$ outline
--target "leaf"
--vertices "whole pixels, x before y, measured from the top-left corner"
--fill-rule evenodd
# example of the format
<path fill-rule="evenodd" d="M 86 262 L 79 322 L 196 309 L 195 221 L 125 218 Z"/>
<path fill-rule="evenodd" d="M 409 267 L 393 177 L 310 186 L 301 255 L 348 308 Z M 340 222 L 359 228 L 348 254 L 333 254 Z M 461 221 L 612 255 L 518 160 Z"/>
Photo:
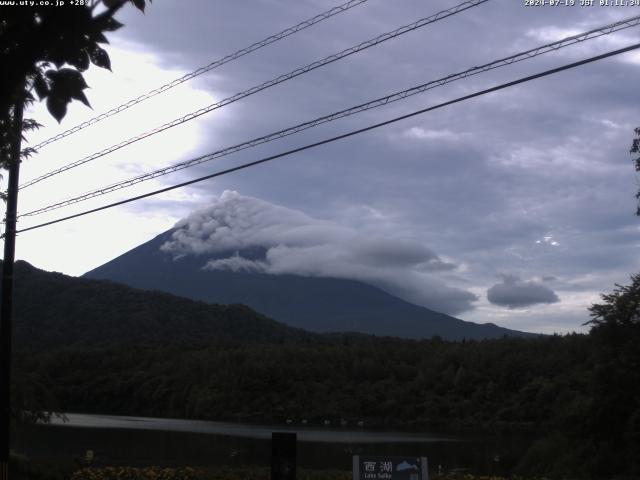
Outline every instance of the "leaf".
<path fill-rule="evenodd" d="M 98 32 L 94 34 L 94 38 L 95 42 L 99 43 L 103 43 L 108 44 L 109 42 L 106 36 L 100 31 L 98 31 Z"/>
<path fill-rule="evenodd" d="M 79 91 L 72 95 L 72 99 L 73 98 L 80 101 L 87 106 L 87 107 L 92 108 L 87 98 L 84 93 L 85 92 Z"/>
<path fill-rule="evenodd" d="M 74 56 L 68 63 L 75 67 L 82 72 L 88 69 L 90 64 L 89 57 L 86 51 L 82 50 L 76 52 Z"/>
<path fill-rule="evenodd" d="M 145 8 L 145 0 L 131 0 L 135 7 L 139 9 L 140 11 L 144 12 Z"/>
<path fill-rule="evenodd" d="M 104 22 L 102 30 L 105 31 L 111 32 L 115 31 L 124 26 L 124 25 L 116 20 L 112 17 L 107 17 L 105 21 Z"/>
<path fill-rule="evenodd" d="M 44 99 L 49 93 L 49 87 L 46 81 L 42 75 L 38 74 L 34 79 L 33 86 L 40 100 Z"/>
<path fill-rule="evenodd" d="M 76 70 L 68 68 L 58 69 L 52 81 L 51 90 L 57 93 L 64 93 L 70 98 L 74 92 L 80 91 L 88 87 L 81 73 Z"/>
<path fill-rule="evenodd" d="M 106 51 L 100 47 L 96 45 L 91 47 L 89 54 L 91 61 L 97 66 L 111 70 L 111 66 L 109 57 Z"/>
<path fill-rule="evenodd" d="M 55 56 L 52 56 L 51 60 L 57 68 L 61 68 L 64 64 L 65 62 L 64 58 L 60 57 L 58 53 L 57 52 L 53 54 Z"/>
<path fill-rule="evenodd" d="M 59 121 L 66 113 L 67 104 L 73 99 L 79 100 L 87 106 L 92 107 L 82 90 L 89 88 L 82 75 L 79 71 L 68 68 L 64 68 L 54 72 L 47 72 L 47 76 L 52 77 L 47 106 L 52 115 Z"/>
<path fill-rule="evenodd" d="M 38 151 L 31 147 L 28 147 L 24 149 L 23 148 L 20 154 L 21 158 L 28 158 L 37 153 L 37 152 Z"/>
<path fill-rule="evenodd" d="M 67 110 L 67 101 L 61 97 L 50 95 L 47 100 L 47 108 L 51 115 L 60 123 L 66 114 Z"/>
<path fill-rule="evenodd" d="M 28 118 L 24 118 L 22 124 L 22 131 L 26 131 L 35 130 L 40 128 L 44 126 L 42 125 L 35 120 Z"/>

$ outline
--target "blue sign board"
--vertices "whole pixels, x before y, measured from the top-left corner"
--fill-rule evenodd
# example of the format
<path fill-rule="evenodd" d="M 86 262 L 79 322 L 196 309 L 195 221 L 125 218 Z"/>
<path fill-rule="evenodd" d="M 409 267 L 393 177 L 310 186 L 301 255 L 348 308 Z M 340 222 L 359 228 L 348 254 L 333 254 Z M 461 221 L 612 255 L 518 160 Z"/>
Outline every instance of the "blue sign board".
<path fill-rule="evenodd" d="M 353 480 L 428 480 L 428 465 L 426 457 L 401 457 L 365 456 L 355 455 L 353 458 Z"/>

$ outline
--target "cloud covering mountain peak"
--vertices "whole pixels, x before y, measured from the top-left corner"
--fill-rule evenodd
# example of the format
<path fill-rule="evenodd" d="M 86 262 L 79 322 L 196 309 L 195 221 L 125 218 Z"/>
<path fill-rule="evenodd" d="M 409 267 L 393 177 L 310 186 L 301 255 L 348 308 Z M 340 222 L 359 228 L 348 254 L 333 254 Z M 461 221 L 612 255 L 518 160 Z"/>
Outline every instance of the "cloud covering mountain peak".
<path fill-rule="evenodd" d="M 457 268 L 455 264 L 444 260 L 421 242 L 384 233 L 377 233 L 375 223 L 363 230 L 312 217 L 302 212 L 227 190 L 206 207 L 194 212 L 176 224 L 170 240 L 162 245 L 161 250 L 172 255 L 177 260 L 182 257 L 192 255 L 203 256 L 203 269 L 251 272 L 276 275 L 281 274 L 352 279 L 369 283 L 411 302 L 445 313 L 455 314 L 472 309 L 477 296 L 470 292 L 447 285 L 439 275 Z M 264 248 L 264 258 L 249 258 L 243 255 L 243 250 Z"/>

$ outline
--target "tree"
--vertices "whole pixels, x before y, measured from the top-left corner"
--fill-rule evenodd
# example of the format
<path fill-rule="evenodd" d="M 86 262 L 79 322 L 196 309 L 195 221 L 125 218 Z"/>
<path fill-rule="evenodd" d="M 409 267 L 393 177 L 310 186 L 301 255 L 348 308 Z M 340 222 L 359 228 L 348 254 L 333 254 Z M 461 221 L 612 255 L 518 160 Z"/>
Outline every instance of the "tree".
<path fill-rule="evenodd" d="M 623 326 L 628 325 L 640 325 L 640 274 L 631 276 L 631 285 L 625 286 L 617 284 L 613 292 L 609 294 L 602 294 L 601 297 L 604 303 L 592 305 L 589 309 L 592 319 L 586 323 L 595 326 L 615 324 Z"/>
<path fill-rule="evenodd" d="M 593 440 L 592 469 L 596 475 L 603 476 L 615 473 L 640 476 L 640 459 L 637 454 L 640 449 L 640 348 L 640 274 L 631 276 L 631 284 L 627 286 L 617 285 L 612 293 L 602 295 L 603 303 L 591 305 L 590 310 L 592 319 L 589 323 L 593 325 L 589 335 L 593 341 L 595 364 L 592 381 L 593 400 L 586 424 L 588 436 Z"/>
<path fill-rule="evenodd" d="M 633 140 L 632 145 L 630 151 L 631 154 L 640 154 L 640 127 L 633 130 L 637 137 Z M 635 166 L 636 172 L 640 172 L 640 155 L 633 159 Z M 640 216 L 640 189 L 636 195 L 636 199 L 639 201 L 636 213 L 636 215 Z"/>
<path fill-rule="evenodd" d="M 31 148 L 21 149 L 21 143 L 24 133 L 40 126 L 32 119 L 23 119 L 24 108 L 37 99 L 46 101 L 48 110 L 59 123 L 66 114 L 68 104 L 75 99 L 89 106 L 89 102 L 83 91 L 88 87 L 82 74 L 91 64 L 110 69 L 109 54 L 99 45 L 109 42 L 104 34 L 120 29 L 123 25 L 113 17 L 129 1 L 144 12 L 145 0 L 79 0 L 75 2 L 36 2 L 32 5 L 2 5 L 0 12 L 0 121 L 0 168 L 9 169 L 8 190 L 2 197 L 7 203 L 6 209 L 2 274 L 2 296 L 0 310 L 0 480 L 8 478 L 9 440 L 10 419 L 12 408 L 10 399 L 13 275 L 19 168 L 21 160 L 34 152 Z"/>

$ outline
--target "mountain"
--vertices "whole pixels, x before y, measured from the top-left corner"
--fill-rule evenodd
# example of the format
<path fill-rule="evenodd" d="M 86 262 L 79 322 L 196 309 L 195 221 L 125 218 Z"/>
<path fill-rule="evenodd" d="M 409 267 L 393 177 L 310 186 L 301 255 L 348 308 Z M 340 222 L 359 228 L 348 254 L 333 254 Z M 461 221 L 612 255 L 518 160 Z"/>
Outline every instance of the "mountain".
<path fill-rule="evenodd" d="M 340 332 L 349 331 L 408 338 L 430 338 L 435 335 L 450 340 L 496 338 L 506 335 L 515 336 L 533 335 L 500 327 L 490 323 L 480 324 L 465 321 L 412 304 L 371 285 L 355 280 L 288 275 L 276 275 L 245 271 L 207 270 L 201 268 L 212 259 L 211 255 L 187 255 L 177 258 L 159 248 L 173 235 L 173 228 L 109 262 L 85 274 L 85 278 L 110 280 L 146 290 L 158 290 L 193 299 L 216 304 L 244 304 L 261 313 L 291 326 L 314 332 Z M 260 259 L 265 253 L 259 247 L 237 252 L 222 252 L 215 258 L 227 258 L 237 253 L 248 259 Z"/>
<path fill-rule="evenodd" d="M 313 335 L 271 320 L 241 305 L 212 305 L 175 296 L 167 293 L 143 291 L 111 282 L 78 278 L 40 270 L 23 261 L 17 261 L 15 267 L 14 312 L 14 339 L 17 349 L 39 350 L 60 347 L 90 347 L 151 342 L 190 343 L 207 341 L 272 342 L 311 340 Z"/>

